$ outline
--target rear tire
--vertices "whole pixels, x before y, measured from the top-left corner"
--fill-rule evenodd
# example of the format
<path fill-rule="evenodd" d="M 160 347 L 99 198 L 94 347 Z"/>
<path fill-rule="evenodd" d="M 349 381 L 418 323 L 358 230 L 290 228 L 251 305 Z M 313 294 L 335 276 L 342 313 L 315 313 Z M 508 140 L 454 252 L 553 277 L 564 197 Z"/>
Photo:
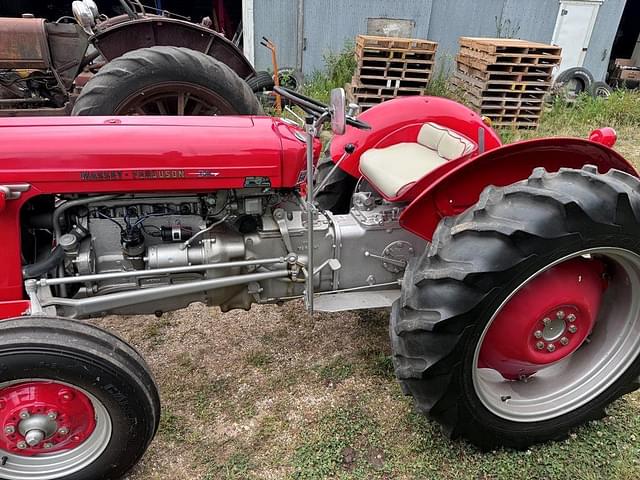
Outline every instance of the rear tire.
<path fill-rule="evenodd" d="M 0 396 L 4 407 L 0 414 L 4 424 L 0 432 L 1 454 L 7 460 L 0 468 L 0 477 L 4 480 L 30 480 L 37 475 L 40 480 L 103 480 L 120 478 L 138 462 L 156 433 L 160 415 L 160 403 L 157 389 L 146 364 L 135 350 L 117 337 L 94 326 L 60 318 L 32 317 L 0 321 Z M 17 424 L 13 428 L 17 431 L 11 436 L 7 435 L 7 422 L 18 423 L 6 412 L 11 408 L 28 411 L 32 420 L 41 408 L 35 402 L 53 403 L 59 411 L 53 430 L 65 428 L 69 431 L 55 433 L 36 448 L 49 449 L 20 454 L 26 450 L 16 450 L 15 445 L 23 439 L 19 434 Z M 90 400 L 96 419 L 95 427 L 81 443 L 65 447 L 63 441 L 77 434 L 72 421 L 87 404 L 82 402 L 82 398 Z M 7 391 L 23 387 L 43 390 L 41 398 L 35 394 L 33 403 L 27 395 L 22 406 L 9 400 Z M 62 415 L 66 408 L 70 416 Z"/>
<path fill-rule="evenodd" d="M 248 85 L 227 65 L 203 53 L 181 47 L 159 46 L 131 51 L 105 65 L 83 88 L 73 107 L 72 115 L 252 115 L 262 114 L 262 107 Z"/>
<path fill-rule="evenodd" d="M 613 270 L 605 296 L 622 292 L 635 299 L 640 293 L 635 290 L 640 281 L 640 235 L 640 183 L 637 178 L 615 170 L 601 176 L 593 166 L 579 170 L 562 169 L 559 173 L 549 173 L 537 168 L 529 179 L 503 188 L 487 187 L 476 204 L 461 215 L 444 219 L 434 233 L 433 242 L 421 258 L 406 270 L 402 296 L 393 306 L 390 331 L 396 374 L 405 393 L 414 397 L 417 408 L 439 422 L 450 436 L 466 438 L 484 450 L 502 446 L 524 449 L 532 444 L 564 438 L 572 428 L 605 415 L 605 407 L 622 395 L 638 388 L 640 370 L 639 343 L 631 339 L 627 351 L 605 343 L 617 341 L 599 333 L 604 331 L 614 317 L 626 321 L 618 336 L 637 339 L 640 334 L 640 307 L 637 303 L 608 297 L 588 340 L 561 360 L 550 364 L 551 376 L 563 372 L 554 382 L 538 372 L 525 383 L 492 380 L 497 387 L 486 386 L 479 375 L 488 368 L 478 365 L 478 355 L 489 327 L 511 298 L 536 275 L 572 256 L 580 258 L 583 251 L 611 251 L 611 256 L 601 255 L 612 263 L 619 251 L 628 252 L 630 270 Z M 578 362 L 577 358 L 599 365 L 608 360 L 610 370 L 592 370 L 602 373 L 602 382 L 595 388 L 581 376 L 572 384 L 571 365 Z M 556 410 L 535 410 L 538 399 L 564 394 L 555 406 Z M 627 316 L 616 316 L 611 313 L 616 304 L 629 309 Z M 500 392 L 500 387 L 514 394 L 487 397 L 486 392 Z M 612 357 L 593 355 L 598 344 Z M 624 360 L 617 360 L 616 350 L 625 354 Z M 536 388 L 549 388 L 542 395 Z M 571 355 L 572 362 L 560 363 Z"/>

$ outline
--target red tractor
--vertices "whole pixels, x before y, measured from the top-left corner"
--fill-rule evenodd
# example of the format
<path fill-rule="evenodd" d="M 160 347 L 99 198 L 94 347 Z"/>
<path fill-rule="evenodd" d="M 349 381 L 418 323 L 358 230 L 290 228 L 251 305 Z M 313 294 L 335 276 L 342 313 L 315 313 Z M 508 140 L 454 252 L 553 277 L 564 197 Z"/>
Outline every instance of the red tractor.
<path fill-rule="evenodd" d="M 637 171 L 612 148 L 616 133 L 607 128 L 595 131 L 589 139 L 547 138 L 503 146 L 496 133 L 468 108 L 443 98 L 409 97 L 383 103 L 357 117 L 345 114 L 344 91 L 336 89 L 328 106 L 282 87 L 276 91 L 307 112 L 305 128 L 284 119 L 265 117 L 74 117 L 2 119 L 0 125 L 4 145 L 0 154 L 0 229 L 5 236 L 0 287 L 0 479 L 91 480 L 121 477 L 138 461 L 154 437 L 160 415 L 159 395 L 150 371 L 136 350 L 112 334 L 79 320 L 109 314 L 159 314 L 199 301 L 228 310 L 303 298 L 309 312 L 392 306 L 390 333 L 395 370 L 403 391 L 452 436 L 466 438 L 485 450 L 499 446 L 517 448 L 564 437 L 575 426 L 604 415 L 607 404 L 638 387 L 640 364 L 640 187 Z M 332 124 L 331 162 L 320 182 L 314 176 L 321 149 L 317 134 L 326 121 Z M 317 205 L 323 202 L 339 211 L 334 177 L 339 170 L 356 181 L 337 184 L 349 190 L 350 204 L 345 214 Z"/>

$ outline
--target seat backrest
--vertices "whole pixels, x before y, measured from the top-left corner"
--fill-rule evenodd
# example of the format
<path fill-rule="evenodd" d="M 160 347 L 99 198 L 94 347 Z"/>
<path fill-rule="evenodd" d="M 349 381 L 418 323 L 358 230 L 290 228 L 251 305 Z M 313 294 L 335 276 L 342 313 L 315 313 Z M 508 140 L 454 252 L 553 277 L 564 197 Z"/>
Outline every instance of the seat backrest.
<path fill-rule="evenodd" d="M 447 133 L 447 129 L 436 124 L 432 123 L 425 123 L 421 128 L 418 134 L 417 142 L 424 146 L 433 150 L 438 150 L 438 145 L 443 136 Z"/>
<path fill-rule="evenodd" d="M 473 150 L 473 145 L 472 143 L 455 132 L 450 131 L 445 135 L 443 136 L 438 145 L 438 155 L 449 160 L 453 160 L 462 157 Z"/>
<path fill-rule="evenodd" d="M 438 155 L 448 160 L 453 160 L 461 157 L 471 152 L 474 147 L 473 143 L 456 132 L 443 126 L 432 122 L 428 122 L 423 125 L 418 133 L 417 142 L 422 145 L 438 152 Z"/>

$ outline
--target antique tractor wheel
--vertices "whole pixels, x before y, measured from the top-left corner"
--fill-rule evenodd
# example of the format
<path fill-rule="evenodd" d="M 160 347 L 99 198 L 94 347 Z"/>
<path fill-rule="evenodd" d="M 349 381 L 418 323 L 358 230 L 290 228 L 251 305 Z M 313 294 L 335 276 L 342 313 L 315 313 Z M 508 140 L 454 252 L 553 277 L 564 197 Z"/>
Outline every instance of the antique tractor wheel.
<path fill-rule="evenodd" d="M 73 107 L 72 115 L 239 115 L 262 114 L 262 107 L 248 85 L 225 64 L 203 53 L 184 48 L 161 46 L 131 51 L 105 65 L 83 88 Z"/>
<path fill-rule="evenodd" d="M 135 350 L 113 335 L 95 327 L 66 319 L 38 317 L 3 320 L 0 324 L 0 477 L 4 480 L 90 480 L 119 478 L 137 462 L 153 438 L 158 425 L 160 410 L 158 393 L 148 368 Z"/>
<path fill-rule="evenodd" d="M 427 252 L 407 270 L 402 298 L 394 305 L 390 329 L 396 373 L 405 392 L 413 396 L 418 408 L 440 422 L 453 437 L 464 436 L 485 450 L 501 445 L 517 448 L 566 436 L 573 427 L 605 415 L 605 407 L 618 397 L 637 388 L 640 371 L 640 183 L 637 178 L 615 171 L 600 175 L 594 166 L 578 170 L 563 169 L 558 173 L 548 173 L 538 168 L 529 179 L 503 188 L 487 187 L 476 205 L 456 217 L 443 219 Z"/>

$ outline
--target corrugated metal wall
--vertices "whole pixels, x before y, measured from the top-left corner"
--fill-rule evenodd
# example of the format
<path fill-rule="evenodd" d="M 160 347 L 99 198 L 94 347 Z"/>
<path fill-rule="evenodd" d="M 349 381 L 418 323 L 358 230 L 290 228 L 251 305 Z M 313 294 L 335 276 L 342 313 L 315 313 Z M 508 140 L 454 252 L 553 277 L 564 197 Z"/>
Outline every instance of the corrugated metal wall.
<path fill-rule="evenodd" d="M 439 56 L 450 65 L 458 50 L 458 37 L 463 36 L 494 36 L 510 34 L 515 37 L 534 41 L 551 42 L 559 7 L 559 0 L 313 0 L 305 0 L 305 34 L 306 46 L 304 54 L 304 71 L 307 73 L 324 67 L 323 56 L 327 51 L 339 51 L 345 43 L 359 33 L 366 33 L 367 18 L 380 17 L 411 19 L 416 22 L 415 37 L 439 41 Z M 255 62 L 259 69 L 269 68 L 271 64 L 269 53 L 258 44 L 263 35 L 272 39 L 278 46 L 281 66 L 295 66 L 296 60 L 298 0 L 254 0 Z M 626 0 L 604 0 L 598 16 L 584 66 L 592 71 L 597 79 L 604 78 L 612 45 Z"/>

